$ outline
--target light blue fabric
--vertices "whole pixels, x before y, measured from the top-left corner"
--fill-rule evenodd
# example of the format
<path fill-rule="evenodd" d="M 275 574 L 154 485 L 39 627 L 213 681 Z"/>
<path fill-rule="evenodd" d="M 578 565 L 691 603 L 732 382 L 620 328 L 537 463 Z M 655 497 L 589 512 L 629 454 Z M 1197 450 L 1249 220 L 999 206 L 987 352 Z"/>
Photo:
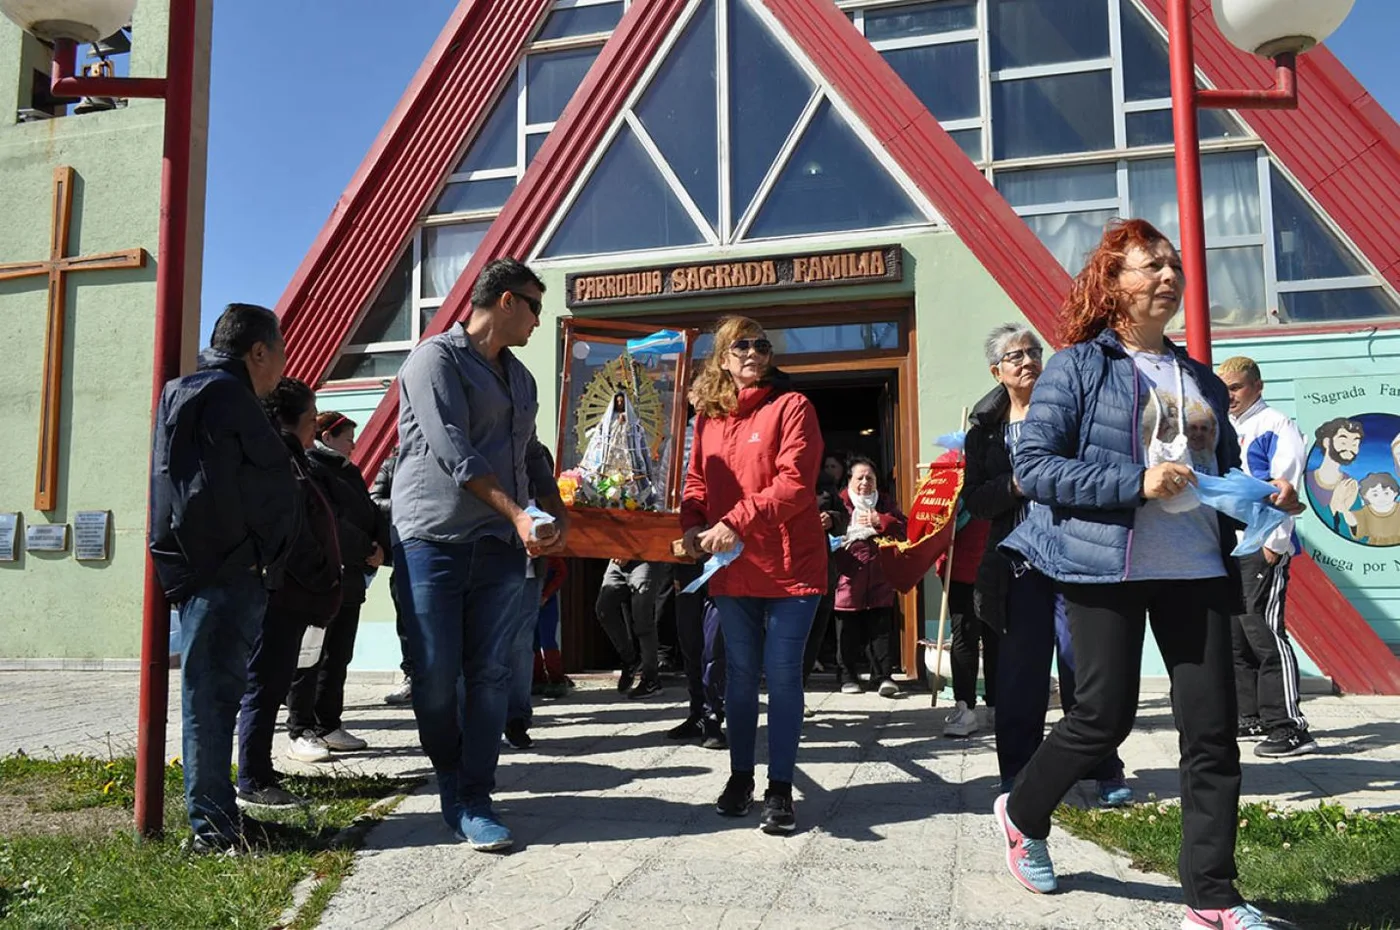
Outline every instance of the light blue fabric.
<path fill-rule="evenodd" d="M 695 594 L 703 587 L 718 570 L 725 567 L 735 561 L 743 551 L 743 545 L 741 541 L 732 549 L 726 552 L 714 554 L 706 561 L 700 575 L 681 591 L 685 594 Z"/>
<path fill-rule="evenodd" d="M 1273 485 L 1248 475 L 1237 469 L 1233 469 L 1223 477 L 1198 475 L 1197 493 L 1204 504 L 1245 524 L 1243 536 L 1231 554 L 1237 557 L 1253 554 L 1261 549 L 1270 536 L 1290 519 L 1286 513 L 1268 502 L 1278 490 Z"/>
<path fill-rule="evenodd" d="M 960 430 L 955 432 L 941 435 L 934 439 L 934 444 L 951 451 L 963 451 L 965 446 L 966 430 Z"/>

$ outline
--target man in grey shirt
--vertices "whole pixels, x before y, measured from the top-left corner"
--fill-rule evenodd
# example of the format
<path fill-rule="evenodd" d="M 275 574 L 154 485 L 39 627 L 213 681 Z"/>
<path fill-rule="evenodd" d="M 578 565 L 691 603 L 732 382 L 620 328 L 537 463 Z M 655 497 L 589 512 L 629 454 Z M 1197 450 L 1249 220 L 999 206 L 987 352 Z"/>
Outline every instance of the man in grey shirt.
<path fill-rule="evenodd" d="M 537 390 L 534 378 L 509 350 L 525 345 L 538 325 L 544 285 L 530 269 L 512 258 L 488 263 L 474 286 L 469 320 L 419 344 L 400 370 L 399 459 L 391 494 L 396 592 L 404 620 L 413 675 L 412 699 L 422 745 L 437 774 L 444 821 L 476 849 L 490 851 L 509 849 L 513 838 L 490 808 L 500 744 L 506 722 L 512 646 L 524 612 L 520 608 L 527 558 L 560 551 L 569 524 L 546 451 L 536 438 Z M 525 511 L 532 483 L 541 505 L 557 522 L 537 533 Z"/>

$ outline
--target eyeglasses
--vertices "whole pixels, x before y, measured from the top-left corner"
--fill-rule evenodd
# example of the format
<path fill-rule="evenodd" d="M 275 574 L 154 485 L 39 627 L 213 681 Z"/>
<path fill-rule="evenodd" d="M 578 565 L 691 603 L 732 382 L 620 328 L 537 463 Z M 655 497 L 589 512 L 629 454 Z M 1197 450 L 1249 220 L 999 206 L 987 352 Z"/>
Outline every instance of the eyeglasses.
<path fill-rule="evenodd" d="M 513 292 L 509 292 L 513 296 L 525 301 L 533 315 L 539 320 L 542 312 L 542 301 L 522 293 Z"/>
<path fill-rule="evenodd" d="M 772 343 L 768 340 L 763 338 L 751 339 L 737 339 L 730 345 L 730 352 L 740 356 L 751 349 L 760 355 L 771 355 L 773 348 Z"/>
<path fill-rule="evenodd" d="M 1044 353 L 1043 348 L 1037 347 L 1014 350 L 1001 355 L 1000 362 L 1014 364 L 1021 364 L 1027 359 L 1038 363 L 1042 361 Z"/>

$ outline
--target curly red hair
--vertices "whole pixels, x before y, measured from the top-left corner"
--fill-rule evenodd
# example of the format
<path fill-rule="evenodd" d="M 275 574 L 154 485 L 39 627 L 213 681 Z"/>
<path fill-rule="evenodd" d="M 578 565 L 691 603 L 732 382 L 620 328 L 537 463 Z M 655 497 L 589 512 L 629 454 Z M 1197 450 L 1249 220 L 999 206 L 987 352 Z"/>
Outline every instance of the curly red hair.
<path fill-rule="evenodd" d="M 1106 228 L 1100 242 L 1077 276 L 1061 308 L 1059 334 L 1063 344 L 1071 345 L 1091 340 L 1106 328 L 1114 328 L 1126 318 L 1126 309 L 1120 305 L 1121 293 L 1117 283 L 1128 250 L 1135 246 L 1150 250 L 1158 241 L 1171 244 L 1169 239 L 1147 221 L 1140 219 L 1116 220 Z"/>

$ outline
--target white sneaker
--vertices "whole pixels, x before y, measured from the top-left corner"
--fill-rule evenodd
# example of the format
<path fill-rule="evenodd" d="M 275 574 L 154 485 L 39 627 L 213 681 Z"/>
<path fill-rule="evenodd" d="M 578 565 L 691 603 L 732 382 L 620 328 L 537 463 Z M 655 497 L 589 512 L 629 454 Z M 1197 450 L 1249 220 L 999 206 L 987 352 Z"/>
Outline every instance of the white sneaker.
<path fill-rule="evenodd" d="M 850 695 L 861 694 L 863 690 L 860 684 L 856 682 L 846 682 L 841 687 L 841 693 Z"/>
<path fill-rule="evenodd" d="M 883 697 L 888 698 L 896 697 L 901 692 L 898 686 L 891 678 L 885 678 L 880 683 L 878 689 L 878 694 Z"/>
<path fill-rule="evenodd" d="M 313 734 L 304 734 L 303 736 L 292 739 L 287 754 L 291 758 L 301 762 L 314 763 L 325 762 L 331 760 L 331 753 L 326 741 L 322 738 Z"/>
<path fill-rule="evenodd" d="M 342 727 L 335 730 L 322 737 L 324 744 L 332 751 L 357 751 L 366 749 L 369 745 L 366 741 L 350 733 Z"/>
<path fill-rule="evenodd" d="M 401 684 L 394 690 L 387 694 L 384 698 L 385 703 L 392 706 L 400 706 L 412 704 L 412 689 L 411 680 L 406 675 Z"/>
<path fill-rule="evenodd" d="M 979 730 L 979 724 L 975 710 L 968 707 L 964 701 L 958 701 L 946 720 L 943 730 L 943 737 L 967 737 Z"/>

